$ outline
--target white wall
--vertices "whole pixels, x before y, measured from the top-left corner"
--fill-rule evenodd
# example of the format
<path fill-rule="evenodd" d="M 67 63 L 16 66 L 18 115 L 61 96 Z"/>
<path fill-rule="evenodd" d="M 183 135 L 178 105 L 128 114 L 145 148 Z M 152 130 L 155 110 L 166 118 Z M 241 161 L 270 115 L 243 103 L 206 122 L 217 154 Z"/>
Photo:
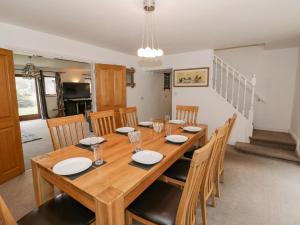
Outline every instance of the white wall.
<path fill-rule="evenodd" d="M 209 135 L 217 128 L 225 123 L 225 122 L 236 110 L 220 96 L 210 87 L 172 87 L 172 110 L 173 118 L 175 115 L 175 109 L 176 105 L 198 105 L 199 107 L 198 122 L 208 124 L 209 130 Z M 213 57 L 214 53 L 213 50 L 205 50 L 201 51 L 191 52 L 181 54 L 167 55 L 163 57 L 156 68 L 157 69 L 168 69 L 166 68 L 180 69 L 189 68 L 206 67 L 210 67 L 210 81 L 212 78 Z M 238 118 L 229 141 L 232 144 L 237 141 L 248 141 L 249 133 L 249 126 L 251 129 L 251 124 L 249 125 L 248 120 L 238 113 Z M 146 70 L 153 70 L 155 69 L 147 67 Z"/>
<path fill-rule="evenodd" d="M 255 101 L 254 118 L 254 124 L 255 128 L 279 131 L 288 131 L 290 127 L 293 103 L 294 88 L 297 66 L 298 48 L 274 49 L 265 49 L 261 45 L 256 47 L 250 47 L 216 51 L 216 55 L 220 56 L 224 60 L 235 68 L 249 78 L 251 78 L 253 74 L 256 74 L 257 79 L 257 83 L 256 87 L 259 94 L 265 98 L 266 102 L 261 102 Z"/>
<path fill-rule="evenodd" d="M 292 114 L 291 128 L 291 132 L 295 139 L 297 140 L 298 144 L 298 154 L 300 157 L 300 47 L 299 49 L 298 60 L 298 64 L 297 75 L 295 84 L 294 103 Z"/>

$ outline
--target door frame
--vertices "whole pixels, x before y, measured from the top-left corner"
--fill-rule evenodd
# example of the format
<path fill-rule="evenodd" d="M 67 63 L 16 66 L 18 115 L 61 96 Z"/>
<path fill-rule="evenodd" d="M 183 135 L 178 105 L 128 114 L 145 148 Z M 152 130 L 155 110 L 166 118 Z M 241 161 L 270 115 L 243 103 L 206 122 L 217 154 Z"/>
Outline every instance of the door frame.
<path fill-rule="evenodd" d="M 35 80 L 36 92 L 37 106 L 38 110 L 38 114 L 22 115 L 24 116 L 19 115 L 19 117 L 20 121 L 32 120 L 36 119 L 40 119 L 41 117 L 40 103 L 39 96 L 40 98 L 38 88 L 37 78 L 35 77 L 36 78 L 32 78 Z M 15 77 L 22 77 L 22 75 L 20 74 L 15 74 Z M 18 108 L 19 110 L 19 105 Z M 17 100 L 18 102 L 18 99 Z"/>

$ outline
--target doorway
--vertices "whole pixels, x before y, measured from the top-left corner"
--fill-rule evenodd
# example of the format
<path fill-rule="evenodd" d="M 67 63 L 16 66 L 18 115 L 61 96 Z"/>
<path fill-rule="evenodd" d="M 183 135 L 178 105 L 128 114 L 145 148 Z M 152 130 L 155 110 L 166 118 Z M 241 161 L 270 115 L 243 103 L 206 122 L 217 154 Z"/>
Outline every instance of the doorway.
<path fill-rule="evenodd" d="M 21 136 L 25 169 L 31 169 L 31 158 L 50 152 L 53 148 L 51 139 L 47 125 L 47 119 L 64 116 L 73 115 L 81 113 L 87 115 L 89 110 L 91 110 L 93 102 L 91 95 L 92 90 L 91 85 L 91 64 L 82 62 L 39 56 L 28 54 L 16 53 L 13 55 L 14 65 L 14 70 L 16 85 L 17 102 L 20 120 Z M 32 63 L 35 67 L 36 75 L 33 77 L 24 77 L 24 68 L 28 63 Z M 66 88 L 71 86 L 71 92 L 77 96 L 71 97 L 66 95 L 71 93 Z M 82 92 L 79 87 L 86 87 L 85 95 L 81 96 Z M 58 101 L 60 99 L 63 101 Z M 82 110 L 82 105 L 84 106 Z"/>
<path fill-rule="evenodd" d="M 152 92 L 152 99 L 153 103 L 151 104 L 156 107 L 155 108 L 153 113 L 156 118 L 164 118 L 168 114 L 171 118 L 172 116 L 172 69 L 166 69 L 162 70 L 158 70 L 152 71 L 152 78 L 151 80 L 152 84 L 151 88 Z"/>

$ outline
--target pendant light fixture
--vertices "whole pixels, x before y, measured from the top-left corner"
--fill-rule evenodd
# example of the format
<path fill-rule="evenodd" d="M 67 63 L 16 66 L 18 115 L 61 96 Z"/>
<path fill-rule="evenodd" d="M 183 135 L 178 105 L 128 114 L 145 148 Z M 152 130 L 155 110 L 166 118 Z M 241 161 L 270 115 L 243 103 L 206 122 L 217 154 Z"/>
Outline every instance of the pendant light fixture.
<path fill-rule="evenodd" d="M 25 65 L 23 69 L 23 77 L 25 78 L 29 78 L 27 79 L 33 78 L 39 75 L 38 71 L 35 65 L 33 64 L 31 60 L 32 60 L 32 56 L 28 56 L 28 57 L 30 61 L 30 62 Z"/>
<path fill-rule="evenodd" d="M 137 53 L 139 57 L 149 58 L 153 58 L 162 56 L 163 52 L 159 47 L 158 41 L 155 30 L 155 26 L 154 22 L 155 20 L 154 16 L 155 4 L 155 0 L 144 0 L 144 4 L 145 18 L 144 30 L 142 40 L 142 44 L 141 48 L 138 49 Z"/>

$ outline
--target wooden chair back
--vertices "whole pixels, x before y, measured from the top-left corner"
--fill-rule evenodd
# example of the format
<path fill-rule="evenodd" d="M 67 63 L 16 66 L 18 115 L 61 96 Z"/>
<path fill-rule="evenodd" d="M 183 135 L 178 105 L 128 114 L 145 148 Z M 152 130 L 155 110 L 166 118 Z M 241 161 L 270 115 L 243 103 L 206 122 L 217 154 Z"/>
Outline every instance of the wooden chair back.
<path fill-rule="evenodd" d="M 214 144 L 215 144 L 216 136 L 214 135 L 208 143 L 203 147 L 195 151 L 192 158 L 189 171 L 186 182 L 184 187 L 176 217 L 176 225 L 194 225 L 198 224 L 197 221 L 197 205 L 200 188 L 204 178 L 206 169 L 208 165 L 209 159 L 211 155 Z"/>
<path fill-rule="evenodd" d="M 194 124 L 197 122 L 198 108 L 200 107 L 196 106 L 191 106 L 177 105 L 176 108 L 176 119 L 181 120 L 183 120 L 187 122 L 187 123 Z"/>
<path fill-rule="evenodd" d="M 226 123 L 226 124 L 219 128 L 214 132 L 213 136 L 216 136 L 216 140 L 214 145 L 209 163 L 206 169 L 205 179 L 204 180 L 202 184 L 201 191 L 205 197 L 206 199 L 210 196 L 216 194 L 214 193 L 213 193 L 215 185 L 216 173 L 218 164 L 218 160 L 221 154 L 224 143 L 226 140 L 226 136 L 228 128 L 229 123 Z"/>
<path fill-rule="evenodd" d="M 74 145 L 79 143 L 79 141 L 87 136 L 87 130 L 85 117 L 81 114 L 80 115 L 76 115 L 64 117 L 49 119 L 47 121 L 48 126 L 54 150 L 65 147 L 70 145 Z"/>
<path fill-rule="evenodd" d="M 127 108 L 121 108 L 119 109 L 121 121 L 121 126 L 125 127 L 126 126 L 134 127 L 138 125 L 137 108 L 135 107 L 129 107 Z"/>
<path fill-rule="evenodd" d="M 0 222 L 4 225 L 17 225 L 17 224 L 10 211 L 5 203 L 3 199 L 0 194 Z"/>
<path fill-rule="evenodd" d="M 115 111 L 113 110 L 106 110 L 108 111 L 92 112 L 90 114 L 91 122 L 93 131 L 97 136 L 101 136 L 109 134 L 114 132 L 116 129 Z"/>
<path fill-rule="evenodd" d="M 218 173 L 221 174 L 224 169 L 224 162 L 226 150 L 226 145 L 227 147 L 228 141 L 230 136 L 234 125 L 237 118 L 237 114 L 235 112 L 232 117 L 227 120 L 228 128 L 226 135 L 226 139 L 222 148 L 222 152 L 219 160 L 219 164 Z"/>

